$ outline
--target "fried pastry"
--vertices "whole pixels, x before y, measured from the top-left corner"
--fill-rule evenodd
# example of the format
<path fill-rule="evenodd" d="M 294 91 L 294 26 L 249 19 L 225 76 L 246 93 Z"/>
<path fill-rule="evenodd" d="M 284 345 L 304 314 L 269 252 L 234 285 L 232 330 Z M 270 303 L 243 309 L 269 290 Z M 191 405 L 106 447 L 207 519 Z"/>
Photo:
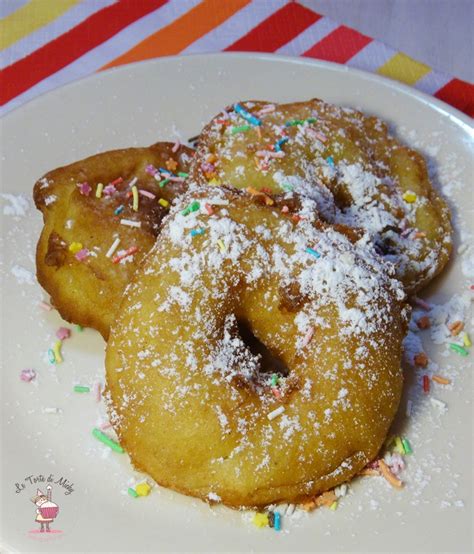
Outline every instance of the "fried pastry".
<path fill-rule="evenodd" d="M 124 289 L 141 260 L 154 243 L 163 218 L 176 195 L 184 191 L 188 168 L 193 151 L 178 144 L 163 142 L 144 148 L 130 148 L 102 153 L 49 172 L 34 185 L 34 199 L 36 206 L 43 213 L 44 225 L 37 247 L 36 260 L 38 281 L 50 295 L 52 303 L 67 321 L 96 329 L 107 339 L 110 326 Z"/>
<path fill-rule="evenodd" d="M 379 251 L 395 265 L 397 275 L 410 294 L 421 289 L 443 269 L 450 255 L 452 230 L 447 205 L 431 185 L 425 161 L 420 153 L 402 144 L 388 132 L 388 126 L 379 119 L 352 109 L 343 108 L 315 99 L 287 104 L 274 104 L 258 101 L 242 102 L 231 106 L 214 118 L 201 133 L 191 172 L 194 179 L 201 183 L 228 184 L 260 193 L 279 194 L 291 191 L 317 198 L 320 212 L 326 220 L 366 230 Z"/>

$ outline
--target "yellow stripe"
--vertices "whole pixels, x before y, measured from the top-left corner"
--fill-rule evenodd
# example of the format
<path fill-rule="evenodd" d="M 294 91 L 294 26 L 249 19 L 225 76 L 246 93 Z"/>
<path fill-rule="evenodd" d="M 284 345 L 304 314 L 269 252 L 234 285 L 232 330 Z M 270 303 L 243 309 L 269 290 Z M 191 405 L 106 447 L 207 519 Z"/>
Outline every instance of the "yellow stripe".
<path fill-rule="evenodd" d="M 0 47 L 2 50 L 8 47 L 25 36 L 46 25 L 64 13 L 71 7 L 79 2 L 79 0 L 32 0 L 0 21 Z"/>
<path fill-rule="evenodd" d="M 377 70 L 377 73 L 402 82 L 411 85 L 415 83 L 425 75 L 432 70 L 430 67 L 420 62 L 414 60 L 405 54 L 403 53 L 397 53 L 389 60 Z"/>

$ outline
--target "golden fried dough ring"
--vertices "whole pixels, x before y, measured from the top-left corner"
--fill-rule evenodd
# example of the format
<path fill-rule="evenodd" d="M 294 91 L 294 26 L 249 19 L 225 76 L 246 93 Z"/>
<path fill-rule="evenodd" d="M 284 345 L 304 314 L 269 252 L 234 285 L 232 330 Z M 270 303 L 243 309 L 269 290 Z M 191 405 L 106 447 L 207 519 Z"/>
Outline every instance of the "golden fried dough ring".
<path fill-rule="evenodd" d="M 34 198 L 36 206 L 43 213 L 44 225 L 37 247 L 36 258 L 38 281 L 50 295 L 52 302 L 63 318 L 71 322 L 97 329 L 106 339 L 123 291 L 141 259 L 152 246 L 159 231 L 161 221 L 174 197 L 185 190 L 184 178 L 166 182 L 164 175 L 159 184 L 153 175 L 155 169 L 170 167 L 174 176 L 178 172 L 186 172 L 193 152 L 185 146 L 176 147 L 173 153 L 173 143 L 156 143 L 148 148 L 132 148 L 102 153 L 49 172 L 34 185 Z M 120 242 L 113 254 L 106 255 L 117 238 Z M 138 210 L 133 209 L 133 194 L 138 195 Z M 121 219 L 134 222 L 135 227 L 121 224 Z M 135 190 L 130 189 L 130 182 L 136 178 Z M 119 261 L 129 250 L 132 254 Z"/>
<path fill-rule="evenodd" d="M 397 275 L 410 293 L 423 287 L 443 269 L 450 255 L 452 231 L 448 207 L 431 185 L 424 159 L 418 152 L 403 145 L 389 134 L 387 125 L 378 118 L 313 99 L 308 101 L 280 105 L 263 102 L 242 102 L 215 117 L 203 130 L 191 172 L 198 182 L 219 182 L 276 193 L 289 190 L 316 197 L 320 211 L 326 220 L 366 229 L 379 249 L 396 267 Z M 322 192 L 322 184 L 330 190 L 336 211 L 334 218 L 328 209 L 328 199 Z"/>
<path fill-rule="evenodd" d="M 113 426 L 136 468 L 149 474 L 160 484 L 186 494 L 236 507 L 266 505 L 277 501 L 294 502 L 330 488 L 352 477 L 379 451 L 398 405 L 402 386 L 400 359 L 407 314 L 401 284 L 390 276 L 391 267 L 381 260 L 365 237 L 358 240 L 350 230 L 348 236 L 317 219 L 314 202 L 303 198 L 297 219 L 281 213 L 281 206 L 268 207 L 239 190 L 214 187 L 197 187 L 180 198 L 165 221 L 159 238 L 127 289 L 111 331 L 106 357 L 108 405 Z M 263 370 L 261 362 L 242 337 L 252 333 L 288 371 L 275 370 L 275 377 Z"/>

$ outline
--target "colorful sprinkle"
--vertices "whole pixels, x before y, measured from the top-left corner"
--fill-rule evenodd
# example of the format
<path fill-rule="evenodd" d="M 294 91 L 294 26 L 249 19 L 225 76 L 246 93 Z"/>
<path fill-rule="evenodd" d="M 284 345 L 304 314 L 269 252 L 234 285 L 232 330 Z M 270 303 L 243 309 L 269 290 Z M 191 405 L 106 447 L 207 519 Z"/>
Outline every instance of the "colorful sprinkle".
<path fill-rule="evenodd" d="M 232 127 L 231 132 L 231 134 L 237 134 L 235 133 L 245 132 L 251 129 L 252 127 L 249 125 L 241 125 L 243 126 L 238 126 Z"/>
<path fill-rule="evenodd" d="M 242 118 L 246 120 L 253 125 L 257 125 L 258 126 L 262 124 L 262 122 L 257 118 L 251 114 L 246 110 L 239 104 L 235 104 L 234 107 L 235 112 L 239 114 Z"/>
<path fill-rule="evenodd" d="M 90 388 L 87 386 L 75 385 L 73 388 L 74 392 L 79 393 L 88 393 L 90 392 Z"/>
<path fill-rule="evenodd" d="M 116 193 L 116 189 L 114 185 L 110 184 L 109 184 L 103 189 L 103 193 L 104 195 L 109 197 Z"/>
<path fill-rule="evenodd" d="M 463 322 L 458 320 L 448 325 L 448 329 L 451 331 L 451 335 L 456 336 L 464 329 L 464 324 Z"/>
<path fill-rule="evenodd" d="M 106 257 L 109 258 L 113 255 L 117 248 L 120 243 L 120 238 L 116 238 L 110 247 L 106 254 Z"/>
<path fill-rule="evenodd" d="M 158 202 L 162 207 L 167 208 L 169 206 L 169 202 L 165 199 L 164 198 L 160 198 L 158 201 Z"/>
<path fill-rule="evenodd" d="M 404 449 L 402 441 L 400 437 L 398 436 L 396 437 L 395 438 L 395 447 L 397 451 L 401 454 L 404 454 Z"/>
<path fill-rule="evenodd" d="M 402 441 L 402 443 L 405 454 L 409 454 L 408 455 L 413 453 L 411 446 L 408 440 L 409 439 L 403 438 Z"/>
<path fill-rule="evenodd" d="M 315 328 L 311 327 L 307 330 L 307 332 L 302 341 L 301 346 L 303 348 L 307 346 L 311 341 L 314 335 L 314 329 Z"/>
<path fill-rule="evenodd" d="M 43 301 L 41 301 L 40 303 L 39 301 L 39 305 L 43 310 L 47 311 L 51 311 L 53 309 L 51 305 Z"/>
<path fill-rule="evenodd" d="M 101 198 L 102 196 L 103 191 L 104 187 L 103 183 L 98 183 L 97 185 L 95 194 L 96 198 Z"/>
<path fill-rule="evenodd" d="M 83 332 L 84 328 L 84 327 L 80 325 L 76 325 L 76 328 L 78 332 Z"/>
<path fill-rule="evenodd" d="M 182 210 L 181 214 L 185 216 L 191 214 L 189 213 L 195 212 L 200 209 L 200 204 L 198 201 L 194 201 L 187 207 L 183 210 Z"/>
<path fill-rule="evenodd" d="M 417 197 L 417 196 L 414 192 L 410 191 L 407 191 L 403 193 L 402 197 L 405 202 L 409 203 L 413 203 L 416 201 Z"/>
<path fill-rule="evenodd" d="M 383 477 L 395 488 L 400 489 L 403 487 L 403 483 L 392 473 L 390 469 L 384 461 L 385 460 L 378 460 L 378 466 Z"/>
<path fill-rule="evenodd" d="M 101 383 L 97 382 L 96 381 L 93 385 L 93 392 L 97 403 L 101 401 L 101 396 L 102 388 Z"/>
<path fill-rule="evenodd" d="M 140 228 L 141 226 L 141 222 L 131 220 L 127 219 L 121 219 L 120 222 L 123 225 L 136 228 Z"/>
<path fill-rule="evenodd" d="M 432 378 L 432 380 L 439 384 L 446 385 L 450 384 L 451 382 L 451 380 L 443 377 L 439 375 L 434 375 Z"/>
<path fill-rule="evenodd" d="M 208 214 L 209 215 L 213 215 L 214 213 L 213 209 L 211 205 L 207 203 L 205 203 L 205 208 Z"/>
<path fill-rule="evenodd" d="M 114 213 L 115 215 L 119 215 L 124 209 L 124 207 L 125 206 L 121 205 L 115 209 Z"/>
<path fill-rule="evenodd" d="M 421 353 L 417 353 L 414 357 L 414 364 L 418 367 L 427 367 L 429 361 L 427 355 L 423 352 L 419 352 Z"/>
<path fill-rule="evenodd" d="M 156 195 L 148 191 L 143 189 L 139 189 L 138 191 L 141 195 L 151 199 L 155 199 L 156 197 Z"/>
<path fill-rule="evenodd" d="M 274 514 L 274 524 L 273 526 L 276 532 L 281 530 L 281 517 L 280 513 L 275 511 Z"/>
<path fill-rule="evenodd" d="M 154 176 L 157 174 L 158 170 L 156 167 L 151 164 L 148 164 L 145 169 L 145 172 L 150 175 L 153 176 Z"/>
<path fill-rule="evenodd" d="M 469 336 L 465 331 L 462 336 L 463 343 L 465 347 L 471 347 L 472 345 L 472 343 Z"/>
<path fill-rule="evenodd" d="M 225 252 L 226 250 L 225 244 L 224 243 L 222 239 L 218 239 L 217 242 L 218 245 L 221 252 Z"/>
<path fill-rule="evenodd" d="M 430 328 L 431 324 L 430 319 L 429 317 L 425 315 L 416 321 L 416 323 L 419 329 L 425 329 Z"/>
<path fill-rule="evenodd" d="M 56 337 L 60 340 L 62 341 L 67 339 L 70 338 L 71 334 L 71 330 L 69 328 L 61 327 L 56 331 Z"/>
<path fill-rule="evenodd" d="M 317 251 L 309 247 L 307 247 L 305 251 L 310 254 L 316 258 L 320 258 L 321 256 Z"/>
<path fill-rule="evenodd" d="M 269 522 L 268 515 L 264 513 L 255 513 L 255 514 L 252 521 L 254 525 L 258 528 L 263 528 L 268 526 Z"/>
<path fill-rule="evenodd" d="M 55 342 L 52 350 L 55 358 L 56 363 L 62 363 L 63 361 L 62 354 L 61 356 L 61 351 L 62 341 L 59 340 Z"/>
<path fill-rule="evenodd" d="M 79 252 L 83 247 L 82 243 L 78 242 L 73 242 L 69 245 L 68 249 L 71 253 L 75 254 Z"/>
<path fill-rule="evenodd" d="M 104 433 L 97 428 L 94 428 L 92 432 L 93 436 L 116 452 L 123 453 L 124 449 L 115 441 L 109 437 Z"/>
<path fill-rule="evenodd" d="M 134 211 L 138 211 L 139 203 L 139 199 L 138 190 L 136 186 L 134 184 L 132 187 L 133 202 L 132 207 Z"/>
<path fill-rule="evenodd" d="M 109 184 L 113 185 L 111 186 L 116 186 L 116 185 L 121 183 L 123 182 L 123 178 L 121 177 L 119 177 L 117 178 Z"/>
<path fill-rule="evenodd" d="M 425 394 L 426 394 L 430 392 L 430 380 L 428 376 L 427 375 L 423 375 L 423 390 Z"/>
<path fill-rule="evenodd" d="M 450 350 L 459 354 L 462 356 L 467 356 L 469 353 L 466 349 L 459 345 L 454 343 L 450 343 L 449 346 Z"/>
<path fill-rule="evenodd" d="M 275 372 L 271 377 L 271 384 L 273 387 L 277 386 L 279 379 L 278 375 Z"/>
<path fill-rule="evenodd" d="M 164 180 L 159 183 L 160 188 L 162 188 L 168 184 L 171 180 L 170 178 L 165 178 Z M 156 176 L 155 177 L 156 179 Z"/>
<path fill-rule="evenodd" d="M 52 349 L 48 349 L 48 357 L 49 361 L 51 364 L 55 364 L 56 363 L 56 359 L 54 353 Z"/>
<path fill-rule="evenodd" d="M 285 411 L 285 407 L 284 406 L 280 406 L 268 414 L 267 413 L 267 417 L 270 421 L 274 419 L 280 415 Z"/>
<path fill-rule="evenodd" d="M 289 138 L 287 137 L 283 137 L 276 142 L 274 146 L 275 152 L 277 152 L 281 151 L 281 146 L 287 142 L 288 142 Z"/>
<path fill-rule="evenodd" d="M 334 501 L 329 507 L 332 511 L 335 511 L 337 509 L 338 505 L 338 501 Z"/>
<path fill-rule="evenodd" d="M 178 172 L 177 175 L 182 178 L 185 179 L 189 177 L 189 173 L 183 172 Z"/>
<path fill-rule="evenodd" d="M 36 371 L 33 369 L 23 369 L 20 373 L 20 379 L 25 382 L 30 382 L 35 379 L 36 375 Z"/>
<path fill-rule="evenodd" d="M 335 168 L 335 164 L 334 160 L 332 156 L 328 156 L 326 159 L 327 163 L 331 166 L 329 167 Z"/>
<path fill-rule="evenodd" d="M 413 303 L 418 306 L 427 311 L 430 311 L 432 307 L 430 307 L 432 306 L 422 299 L 414 296 L 412 299 Z"/>
<path fill-rule="evenodd" d="M 178 151 L 181 145 L 181 144 L 179 140 L 178 141 L 177 139 L 172 148 L 172 152 L 175 153 Z"/>
<path fill-rule="evenodd" d="M 250 195 L 255 196 L 259 196 L 263 198 L 265 203 L 265 204 L 270 206 L 274 204 L 274 201 L 270 196 L 263 192 L 259 191 L 252 187 L 247 187 L 246 190 Z"/>
<path fill-rule="evenodd" d="M 141 496 L 148 496 L 151 491 L 151 486 L 146 482 L 144 482 L 137 485 L 136 485 L 135 489 L 138 495 Z"/>
<path fill-rule="evenodd" d="M 205 230 L 200 228 L 196 229 L 192 229 L 190 232 L 191 237 L 194 237 L 199 235 L 203 235 L 205 232 Z"/>
<path fill-rule="evenodd" d="M 136 498 L 139 496 L 137 492 L 131 487 L 129 487 L 127 492 L 131 497 Z"/>
<path fill-rule="evenodd" d="M 88 183 L 86 182 L 82 183 L 77 185 L 81 194 L 88 197 L 92 189 Z"/>
<path fill-rule="evenodd" d="M 285 126 L 288 127 L 296 126 L 300 125 L 304 123 L 304 120 L 296 119 L 294 120 L 290 120 L 285 123 Z"/>
<path fill-rule="evenodd" d="M 176 161 L 170 157 L 165 163 L 166 167 L 169 171 L 175 171 L 178 165 Z"/>
<path fill-rule="evenodd" d="M 133 246 L 123 253 L 123 254 L 115 256 L 112 260 L 113 263 L 118 263 L 122 260 L 132 255 L 138 251 L 138 247 L 134 246 Z"/>
<path fill-rule="evenodd" d="M 75 258 L 79 261 L 83 261 L 86 260 L 90 253 L 88 249 L 87 248 L 83 248 L 75 254 Z"/>

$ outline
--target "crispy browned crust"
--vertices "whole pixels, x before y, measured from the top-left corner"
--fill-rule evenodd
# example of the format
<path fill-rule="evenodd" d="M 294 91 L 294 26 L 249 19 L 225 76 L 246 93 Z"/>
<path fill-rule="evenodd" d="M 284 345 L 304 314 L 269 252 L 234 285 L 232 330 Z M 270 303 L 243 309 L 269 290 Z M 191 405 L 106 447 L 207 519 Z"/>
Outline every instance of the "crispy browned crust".
<path fill-rule="evenodd" d="M 346 188 L 334 177 L 329 177 L 327 172 L 321 170 L 321 161 L 331 156 L 336 163 L 358 164 L 381 179 L 390 178 L 395 185 L 396 190 L 385 185 L 380 185 L 378 199 L 389 199 L 408 191 L 415 192 L 424 202 L 416 211 L 412 227 L 427 236 L 416 239 L 420 247 L 413 253 L 408 243 L 393 256 L 398 272 L 399 279 L 403 282 L 408 293 L 414 293 L 425 287 L 447 265 L 452 249 L 452 228 L 449 209 L 445 201 L 431 183 L 425 160 L 420 153 L 404 145 L 389 133 L 388 125 L 379 119 L 356 110 L 341 108 L 316 98 L 308 101 L 276 105 L 276 112 L 261 116 L 263 124 L 238 135 L 240 142 L 236 142 L 236 136 L 228 132 L 221 112 L 204 127 L 199 137 L 196 154 L 191 165 L 191 175 L 196 182 L 203 184 L 213 180 L 242 188 L 251 186 L 259 190 L 265 188 L 277 194 L 281 192 L 281 188 L 273 178 L 275 172 L 279 171 L 306 179 L 316 190 L 322 184 L 331 191 L 335 205 L 342 209 L 346 208 L 354 201 Z M 317 119 L 316 128 L 324 127 L 327 138 L 322 150 L 316 152 L 289 142 L 283 147 L 287 154 L 284 158 L 271 161 L 269 171 L 256 170 L 256 151 L 272 147 L 277 137 L 271 125 L 283 125 L 287 120 L 304 119 L 313 115 Z M 270 103 L 263 101 L 240 101 L 253 115 Z M 393 204 L 389 209 L 401 222 L 405 214 Z M 202 164 L 211 161 L 216 171 L 205 171 Z M 387 241 L 387 254 L 393 254 L 389 237 Z M 405 257 L 404 263 L 396 263 L 400 255 Z M 231 113 L 233 106 L 226 108 Z M 245 124 L 243 118 L 239 124 Z M 313 167 L 309 173 L 308 166 Z"/>
<path fill-rule="evenodd" d="M 36 249 L 37 279 L 51 297 L 51 301 L 66 321 L 97 329 L 107 340 L 110 326 L 124 289 L 138 265 L 154 243 L 159 232 L 161 221 L 170 208 L 159 205 L 158 200 L 162 198 L 171 203 L 175 197 L 186 189 L 185 183 L 169 183 L 163 187 L 145 170 L 148 164 L 162 168 L 170 158 L 178 163 L 175 172 L 186 172 L 193 152 L 185 146 L 180 146 L 176 153 L 172 153 L 173 143 L 156 143 L 148 148 L 129 148 L 102 153 L 51 171 L 35 183 L 33 195 L 36 206 L 43 214 L 44 226 Z M 117 235 L 121 241 L 116 253 L 122 249 L 137 247 L 138 251 L 125 263 L 113 263 L 112 259 L 105 256 Z M 154 200 L 139 194 L 139 211 L 132 210 L 132 199 L 127 196 L 129 182 L 134 177 L 138 177 L 137 188 L 156 195 Z M 117 192 L 110 196 L 103 193 L 100 199 L 95 196 L 97 184 L 101 183 L 105 186 L 120 177 L 124 180 L 116 186 Z M 85 261 L 79 261 L 69 249 L 72 242 L 78 242 L 92 253 Z M 77 185 L 86 182 L 93 188 L 88 196 L 82 195 Z M 140 222 L 141 228 L 129 227 L 120 224 L 121 218 Z M 113 213 L 122 204 L 124 208 L 119 216 Z"/>

